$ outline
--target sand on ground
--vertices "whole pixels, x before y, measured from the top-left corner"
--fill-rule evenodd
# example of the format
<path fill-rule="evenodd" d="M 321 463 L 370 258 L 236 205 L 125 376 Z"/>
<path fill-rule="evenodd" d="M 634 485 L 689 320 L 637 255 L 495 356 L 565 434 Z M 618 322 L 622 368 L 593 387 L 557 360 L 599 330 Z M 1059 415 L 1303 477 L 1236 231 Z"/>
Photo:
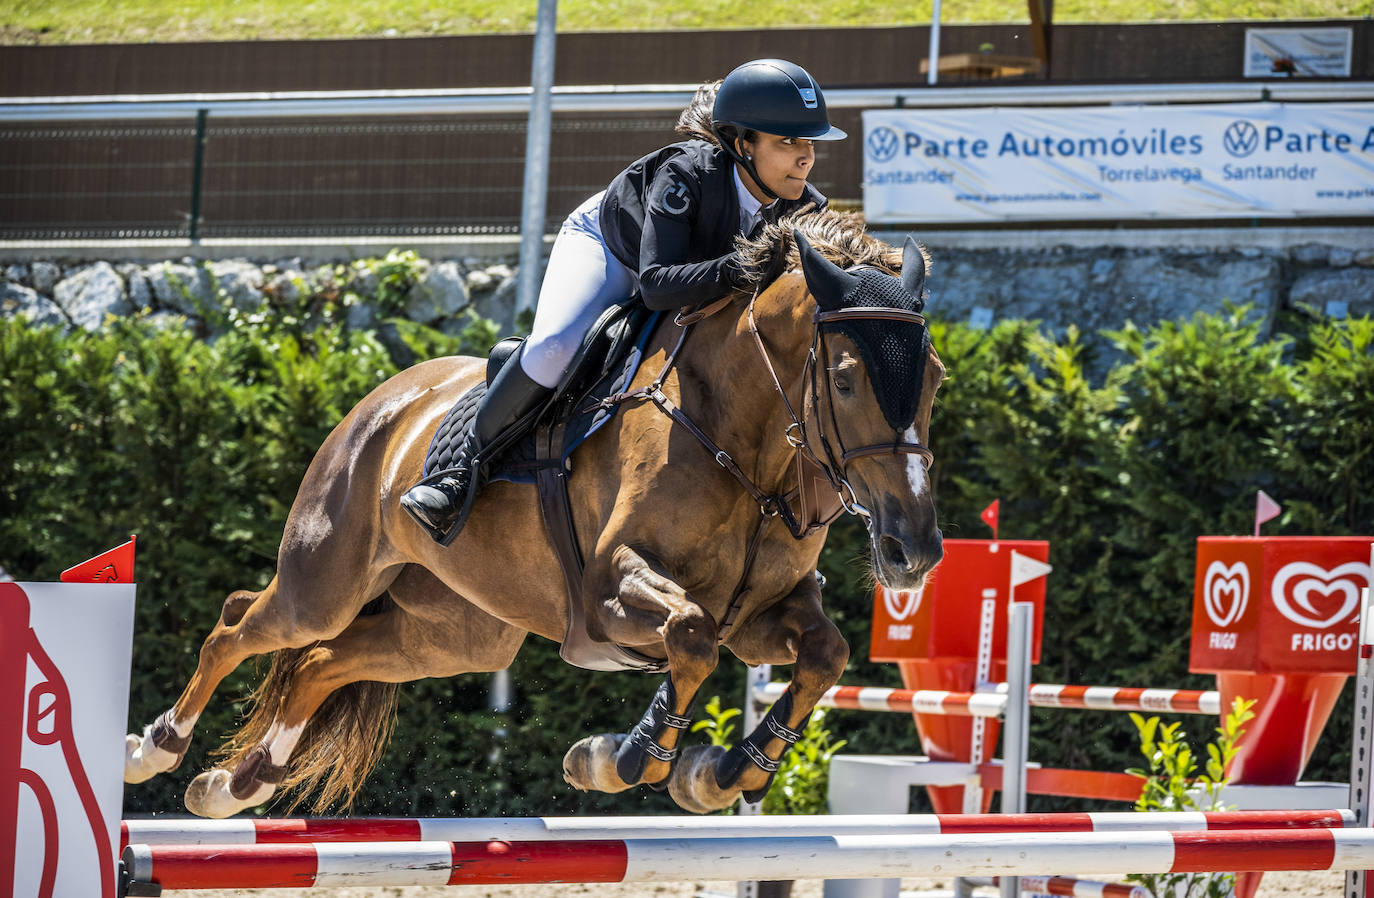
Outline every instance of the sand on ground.
<path fill-rule="evenodd" d="M 490 886 L 359 887 L 341 888 L 250 890 L 168 890 L 162 894 L 171 898 L 305 898 L 694 898 L 699 895 L 736 896 L 737 883 L 701 880 L 696 882 L 678 883 L 533 884 Z M 1344 873 L 1330 871 L 1266 873 L 1254 898 L 1337 898 L 1343 894 Z M 921 892 L 949 890 L 951 885 L 949 878 L 902 879 L 902 890 Z M 792 898 L 822 898 L 822 880 L 801 880 L 794 884 Z M 1083 878 L 1116 881 L 1111 877 L 1085 874 Z"/>

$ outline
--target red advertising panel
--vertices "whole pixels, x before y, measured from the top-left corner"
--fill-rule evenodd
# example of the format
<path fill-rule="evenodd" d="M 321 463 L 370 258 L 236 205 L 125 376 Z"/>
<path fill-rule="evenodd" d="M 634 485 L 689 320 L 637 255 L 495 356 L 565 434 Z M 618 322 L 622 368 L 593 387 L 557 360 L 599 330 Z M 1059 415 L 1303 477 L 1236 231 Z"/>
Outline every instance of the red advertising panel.
<path fill-rule="evenodd" d="M 977 659 L 985 601 L 991 601 L 992 658 L 1006 658 L 1007 615 L 1014 554 L 1043 564 L 1049 561 L 1049 542 L 1032 540 L 944 540 L 944 558 L 928 578 L 922 592 L 892 592 L 880 586 L 876 589 L 871 634 L 870 659 L 874 661 L 900 661 L 941 658 Z M 1038 575 L 1015 587 L 1015 600 L 1035 604 L 1032 664 L 1039 660 L 1046 578 Z"/>
<path fill-rule="evenodd" d="M 1199 537 L 1197 553 L 1190 662 L 1192 672 L 1317 673 L 1351 674 L 1355 673 L 1360 591 L 1371 585 L 1370 554 L 1371 537 Z"/>

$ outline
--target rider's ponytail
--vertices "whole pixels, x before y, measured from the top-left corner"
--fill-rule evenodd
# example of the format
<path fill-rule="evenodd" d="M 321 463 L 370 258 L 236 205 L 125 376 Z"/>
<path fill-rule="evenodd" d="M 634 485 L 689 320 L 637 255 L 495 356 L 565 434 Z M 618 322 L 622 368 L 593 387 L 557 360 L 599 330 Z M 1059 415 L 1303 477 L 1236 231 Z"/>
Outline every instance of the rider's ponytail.
<path fill-rule="evenodd" d="M 716 94 L 721 84 L 721 80 L 713 80 L 701 85 L 678 119 L 675 130 L 687 136 L 704 140 L 719 146 L 719 141 L 712 129 L 712 118 Z"/>

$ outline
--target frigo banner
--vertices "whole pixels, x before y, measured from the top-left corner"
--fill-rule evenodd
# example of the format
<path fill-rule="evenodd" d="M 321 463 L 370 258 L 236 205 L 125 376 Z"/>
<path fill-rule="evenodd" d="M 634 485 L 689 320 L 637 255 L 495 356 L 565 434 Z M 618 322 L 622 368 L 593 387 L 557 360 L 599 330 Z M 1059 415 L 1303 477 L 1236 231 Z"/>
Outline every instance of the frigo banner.
<path fill-rule="evenodd" d="M 896 223 L 1100 219 L 1350 216 L 1374 215 L 1374 103 L 1322 104 L 1250 104 L 936 110 L 865 110 L 864 207 L 870 223 Z"/>

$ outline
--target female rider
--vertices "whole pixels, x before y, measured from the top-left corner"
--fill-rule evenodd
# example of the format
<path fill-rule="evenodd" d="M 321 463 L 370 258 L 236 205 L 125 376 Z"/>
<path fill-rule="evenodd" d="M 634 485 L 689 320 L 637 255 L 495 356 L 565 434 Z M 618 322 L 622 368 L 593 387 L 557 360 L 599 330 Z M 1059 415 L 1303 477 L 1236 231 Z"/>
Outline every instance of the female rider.
<path fill-rule="evenodd" d="M 517 356 L 506 363 L 490 384 L 454 466 L 435 482 L 415 485 L 401 499 L 402 506 L 444 546 L 456 537 L 487 474 L 484 448 L 551 395 L 591 326 L 604 310 L 636 294 L 649 308 L 667 310 L 702 305 L 744 285 L 734 239 L 809 203 L 823 209 L 827 199 L 807 182 L 815 157 L 814 141 L 843 139 L 845 133 L 829 124 L 823 92 L 802 67 L 779 59 L 760 59 L 740 65 L 721 82 L 703 86 L 680 118 L 676 129 L 692 138 L 646 155 L 621 172 L 604 191 L 588 199 L 566 219 L 553 246 L 542 285 L 531 333 Z"/>

